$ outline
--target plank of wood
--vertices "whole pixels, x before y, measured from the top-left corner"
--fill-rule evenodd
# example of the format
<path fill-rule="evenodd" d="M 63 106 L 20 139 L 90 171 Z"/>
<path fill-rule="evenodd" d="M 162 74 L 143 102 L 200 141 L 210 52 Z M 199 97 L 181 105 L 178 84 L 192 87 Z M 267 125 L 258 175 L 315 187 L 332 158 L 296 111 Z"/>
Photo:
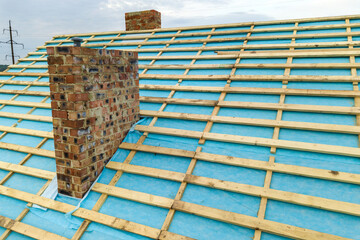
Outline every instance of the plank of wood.
<path fill-rule="evenodd" d="M 299 76 L 293 75 L 289 76 L 277 75 L 238 75 L 234 76 L 226 75 L 188 75 L 183 77 L 183 79 L 192 80 L 225 80 L 229 79 L 233 81 L 282 81 L 287 80 L 285 81 L 304 82 L 360 82 L 360 77 L 346 76 Z M 140 74 L 140 79 L 160 79 L 158 80 L 165 79 L 163 80 L 170 79 L 179 79 L 182 75 L 153 74 Z"/>
<path fill-rule="evenodd" d="M 280 32 L 298 30 L 300 31 L 307 30 L 330 29 L 335 28 L 355 27 L 359 27 L 360 25 L 359 23 L 351 23 L 347 24 L 336 24 L 308 26 L 304 26 L 296 27 L 298 26 L 289 27 L 261 28 L 238 30 L 221 30 L 214 32 L 208 32 L 208 31 L 193 33 L 176 33 L 156 35 L 155 34 L 146 36 L 142 35 L 131 35 L 123 36 L 111 37 L 105 37 L 89 38 L 85 40 L 87 43 L 91 43 L 92 41 L 111 40 L 137 40 L 135 39 L 143 40 L 144 38 L 153 39 L 161 38 L 178 37 L 200 36 L 215 35 L 233 34 L 238 33 L 256 33 L 261 32 L 261 33 L 265 32 L 269 33 L 274 32 Z M 72 40 L 52 40 L 44 42 L 47 44 L 50 43 L 72 43 Z M 29 62 L 32 58 L 26 58 Z"/>
<path fill-rule="evenodd" d="M 19 221 L 13 220 L 4 216 L 0 216 L 0 226 L 4 228 L 21 234 L 35 239 L 46 240 L 50 239 L 59 240 L 65 240 L 69 238 L 67 238 L 44 230 L 43 229 L 32 226 L 28 224 L 23 223 Z"/>
<path fill-rule="evenodd" d="M 47 73 L 38 73 L 22 72 L 0 72 L 0 76 L 25 76 L 42 77 L 47 77 L 50 75 Z"/>
<path fill-rule="evenodd" d="M 22 85 L 39 86 L 49 86 L 49 83 L 47 82 L 29 81 L 25 81 L 11 80 L 9 80 L 11 81 L 7 80 L 0 80 L 0 84 L 13 85 Z"/>
<path fill-rule="evenodd" d="M 12 90 L 4 89 L 0 89 L 0 95 L 1 93 L 6 94 L 17 94 L 22 95 L 39 96 L 50 96 L 50 92 L 35 91 L 21 90 Z"/>
<path fill-rule="evenodd" d="M 35 155 L 47 157 L 51 158 L 55 158 L 55 154 L 54 151 L 53 151 L 31 147 L 20 145 L 10 143 L 0 142 L 0 148 L 9 150 L 27 153 Z"/>
<path fill-rule="evenodd" d="M 140 84 L 139 87 L 140 89 L 153 90 L 174 90 L 178 91 L 201 92 L 215 92 L 238 93 L 244 93 L 267 94 L 284 94 L 288 95 L 311 96 L 321 96 L 344 97 L 355 97 L 360 96 L 360 92 L 353 90 L 328 90 L 306 89 L 299 89 L 277 88 L 263 88 L 241 87 L 218 87 L 196 86 L 180 86 L 162 85 L 158 85 Z"/>
<path fill-rule="evenodd" d="M 185 177 L 185 173 L 174 172 L 158 169 L 145 167 L 134 165 L 127 164 L 116 162 L 112 162 L 111 160 L 105 167 L 114 170 L 119 170 L 130 173 L 141 175 L 145 175 L 147 176 L 169 180 L 182 182 Z M 151 172 L 149 172 L 149 169 L 151 169 Z"/>
<path fill-rule="evenodd" d="M 42 116 L 38 115 L 26 114 L 19 113 L 3 112 L 1 110 L 0 115 L 0 117 L 13 118 L 20 119 L 31 120 L 43 122 L 52 122 L 52 117 Z"/>
<path fill-rule="evenodd" d="M 177 119 L 181 119 L 197 121 L 210 121 L 220 123 L 236 124 L 245 125 L 256 126 L 273 127 L 277 127 L 293 129 L 308 130 L 315 131 L 334 132 L 352 134 L 360 134 L 360 127 L 358 126 L 343 125 L 302 122 L 289 121 L 279 120 L 281 121 L 265 119 L 242 118 L 238 117 L 216 116 L 212 116 L 200 114 L 181 113 L 173 112 L 163 112 L 148 110 L 140 110 L 140 114 L 143 116 L 156 117 Z"/>
<path fill-rule="evenodd" d="M 223 101 L 218 103 L 218 105 L 223 107 L 238 108 L 262 109 L 273 110 L 280 110 L 278 109 L 289 111 L 311 112 L 322 113 L 348 114 L 355 115 L 360 113 L 360 107 L 340 107 L 336 106 L 314 105 L 289 104 L 268 103 L 248 102 L 227 101 Z M 184 103 L 186 99 L 182 99 Z"/>
<path fill-rule="evenodd" d="M 265 232 L 281 236 L 297 239 L 302 239 L 306 240 L 310 239 L 325 240 L 343 240 L 348 239 L 337 236 L 302 228 L 267 220 L 261 220 L 257 218 L 245 215 L 212 208 L 196 204 L 183 202 L 184 201 L 175 201 L 173 208 L 179 211 L 197 215 L 203 217 L 212 219 L 236 225 L 254 229 L 259 229 Z"/>
<path fill-rule="evenodd" d="M 190 157 L 192 156 L 197 159 L 200 160 L 235 166 L 283 173 L 308 177 L 348 183 L 355 184 L 360 184 L 360 174 L 349 173 L 345 172 L 334 171 L 330 169 L 320 169 L 293 165 L 276 163 L 270 164 L 267 162 L 257 160 L 233 157 L 224 155 L 201 152 L 196 153 L 191 151 L 187 151 L 183 152 L 176 149 L 153 146 L 149 146 L 140 144 L 122 143 L 119 148 L 140 151 L 168 155 L 173 156 L 186 157 Z"/>
<path fill-rule="evenodd" d="M 32 107 L 41 108 L 46 108 L 50 109 L 51 108 L 51 104 L 50 103 L 28 102 L 22 101 L 4 100 L 0 100 L 0 104 L 16 106 Z"/>
<path fill-rule="evenodd" d="M 205 177 L 190 175 L 186 175 L 185 181 L 189 183 L 207 187 L 249 195 L 253 196 L 262 197 L 275 200 L 299 205 L 320 209 L 336 212 L 342 213 L 355 216 L 360 216 L 360 205 L 352 203 L 345 202 L 329 199 L 300 194 L 272 189 L 237 183 L 215 179 Z"/>
<path fill-rule="evenodd" d="M 11 172 L 19 173 L 25 175 L 32 176 L 38 178 L 44 179 L 51 180 L 55 177 L 56 174 L 53 172 L 48 171 L 40 169 L 29 167 L 17 164 L 10 163 L 6 162 L 0 161 L 0 169 Z"/>
<path fill-rule="evenodd" d="M 116 197 L 125 199 L 142 203 L 146 204 L 163 208 L 171 208 L 173 201 L 172 199 L 154 195 L 140 192 L 127 189 L 113 186 L 105 185 L 107 184 L 96 183 L 92 188 L 91 190 L 100 193 L 105 194 Z"/>
<path fill-rule="evenodd" d="M 166 231 L 162 231 L 160 234 L 160 235 L 158 239 L 161 240 L 196 240 L 196 239 L 180 235 L 170 232 Z"/>
<path fill-rule="evenodd" d="M 134 128 L 139 131 L 155 133 L 174 136 L 178 136 L 192 138 L 199 138 L 203 137 L 204 139 L 218 141 L 223 142 L 227 142 L 250 145 L 281 148 L 295 150 L 314 152 L 329 154 L 348 156 L 356 157 L 360 157 L 360 148 L 347 147 L 341 146 L 330 145 L 311 143 L 293 141 L 283 140 L 279 140 L 263 138 L 253 137 L 248 137 L 235 135 L 214 133 L 204 133 L 196 131 L 182 130 L 169 128 L 145 126 L 141 125 L 138 125 Z"/>
<path fill-rule="evenodd" d="M 154 228 L 150 227 L 111 216 L 94 211 L 83 208 L 80 208 L 71 215 L 81 218 L 85 219 L 105 225 L 113 228 L 135 233 L 144 236 L 155 239 L 159 236 L 161 230 Z M 75 206 L 65 203 L 50 199 L 40 196 L 0 185 L 0 194 L 6 196 L 27 202 L 39 205 L 43 207 L 51 209 L 59 212 L 66 213 L 74 210 Z"/>
<path fill-rule="evenodd" d="M 0 131 L 5 132 L 14 133 L 18 134 L 34 136 L 46 138 L 54 138 L 53 133 L 51 132 L 37 130 L 20 128 L 16 127 L 12 127 L 2 126 L 0 124 Z"/>

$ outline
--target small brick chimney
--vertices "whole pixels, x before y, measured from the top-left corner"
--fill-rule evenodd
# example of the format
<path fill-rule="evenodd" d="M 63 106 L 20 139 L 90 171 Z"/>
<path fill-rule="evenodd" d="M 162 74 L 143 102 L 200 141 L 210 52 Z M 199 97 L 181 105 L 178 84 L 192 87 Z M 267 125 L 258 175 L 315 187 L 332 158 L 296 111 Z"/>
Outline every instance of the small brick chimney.
<path fill-rule="evenodd" d="M 139 30 L 145 30 L 152 29 L 161 28 L 161 13 L 155 10 L 145 10 L 147 11 L 143 11 L 126 13 L 125 14 L 126 31 Z"/>
<path fill-rule="evenodd" d="M 93 49 L 81 47 L 47 47 L 50 81 L 51 102 L 53 121 L 54 141 L 55 149 L 58 185 L 59 193 L 79 198 L 83 197 L 113 155 L 131 127 L 139 118 L 139 95 L 138 56 L 136 52 L 128 52 L 116 50 Z"/>

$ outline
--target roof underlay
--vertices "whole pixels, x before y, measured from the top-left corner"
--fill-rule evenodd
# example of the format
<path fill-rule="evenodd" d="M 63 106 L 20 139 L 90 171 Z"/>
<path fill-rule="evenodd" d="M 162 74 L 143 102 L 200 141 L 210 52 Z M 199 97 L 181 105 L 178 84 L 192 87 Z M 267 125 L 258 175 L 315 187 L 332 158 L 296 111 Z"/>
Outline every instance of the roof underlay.
<path fill-rule="evenodd" d="M 57 36 L 0 74 L 0 239 L 247 239 L 264 240 L 287 239 L 360 239 L 360 166 L 359 162 L 360 104 L 357 70 L 360 65 L 360 16 L 350 16 L 218 25 L 141 31 L 76 34 L 85 40 L 84 45 L 92 48 L 127 49 L 139 52 L 141 115 L 145 118 L 127 137 L 78 210 L 69 215 L 79 201 L 61 196 L 53 200 L 40 196 L 56 174 L 55 166 L 46 56 L 46 46 L 71 46 L 70 35 Z M 47 211 L 32 207 L 33 203 L 45 207 Z"/>

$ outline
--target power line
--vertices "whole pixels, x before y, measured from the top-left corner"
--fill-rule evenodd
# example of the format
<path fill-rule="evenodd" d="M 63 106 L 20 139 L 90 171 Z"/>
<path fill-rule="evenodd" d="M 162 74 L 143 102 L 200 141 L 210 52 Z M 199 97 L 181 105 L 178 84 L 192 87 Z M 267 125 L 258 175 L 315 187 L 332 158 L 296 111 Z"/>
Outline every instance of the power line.
<path fill-rule="evenodd" d="M 12 60 L 12 64 L 15 64 L 15 57 L 19 57 L 20 59 L 20 56 L 16 55 L 14 55 L 14 50 L 13 46 L 14 44 L 18 45 L 22 45 L 24 50 L 24 44 L 15 42 L 13 39 L 12 32 L 16 32 L 17 37 L 18 35 L 18 31 L 11 28 L 11 22 L 9 19 L 9 29 L 3 29 L 3 33 L 4 35 L 5 31 L 9 31 L 10 36 L 10 40 L 6 42 L 0 41 L 0 43 L 10 44 L 11 48 L 11 54 Z M 5 58 L 6 60 L 8 56 L 10 56 L 11 55 L 6 55 Z"/>

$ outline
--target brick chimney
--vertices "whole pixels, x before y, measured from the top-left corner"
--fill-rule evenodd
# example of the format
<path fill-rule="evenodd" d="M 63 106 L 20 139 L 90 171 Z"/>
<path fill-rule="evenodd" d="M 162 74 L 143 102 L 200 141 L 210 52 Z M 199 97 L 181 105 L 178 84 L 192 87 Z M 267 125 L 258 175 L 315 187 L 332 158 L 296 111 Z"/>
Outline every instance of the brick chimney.
<path fill-rule="evenodd" d="M 161 28 L 161 13 L 155 10 L 145 10 L 147 11 L 143 11 L 135 12 L 125 13 L 126 31 L 139 30 L 145 30 L 152 29 Z"/>
<path fill-rule="evenodd" d="M 139 85 L 137 53 L 115 50 L 93 49 L 81 47 L 47 47 L 50 80 L 51 102 L 53 121 L 54 140 L 56 160 L 56 167 L 59 193 L 79 198 L 83 197 L 113 155 L 131 127 L 139 118 Z"/>

